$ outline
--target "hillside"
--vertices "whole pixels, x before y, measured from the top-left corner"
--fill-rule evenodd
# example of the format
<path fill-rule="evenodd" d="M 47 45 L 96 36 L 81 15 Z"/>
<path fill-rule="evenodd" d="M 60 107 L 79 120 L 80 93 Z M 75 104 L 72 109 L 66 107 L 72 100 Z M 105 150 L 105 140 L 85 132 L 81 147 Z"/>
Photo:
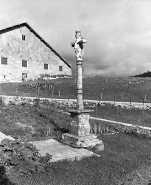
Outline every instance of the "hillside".
<path fill-rule="evenodd" d="M 83 78 L 84 90 L 83 89 L 84 95 L 84 99 L 92 99 L 114 101 L 143 102 L 144 99 L 145 101 L 146 102 L 151 102 L 151 78 L 147 78 L 121 77 L 116 78 L 108 77 L 109 78 L 101 77 L 91 77 L 87 78 Z M 48 82 L 46 81 L 39 81 L 23 83 L 1 83 L 0 86 L 0 94 L 12 95 L 35 96 L 45 97 L 62 98 L 76 98 L 76 80 L 73 78 L 58 78 L 60 79 L 55 79 Z M 39 92 L 37 89 L 35 84 L 43 84 L 43 87 L 39 86 Z M 54 86 L 54 89 L 51 87 Z"/>

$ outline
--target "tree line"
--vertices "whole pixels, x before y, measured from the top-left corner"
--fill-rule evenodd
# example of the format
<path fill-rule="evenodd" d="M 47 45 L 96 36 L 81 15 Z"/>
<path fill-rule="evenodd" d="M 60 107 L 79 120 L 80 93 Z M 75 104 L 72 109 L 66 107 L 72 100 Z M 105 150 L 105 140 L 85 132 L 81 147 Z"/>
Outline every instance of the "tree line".
<path fill-rule="evenodd" d="M 144 73 L 133 76 L 130 77 L 151 77 L 151 72 L 149 71 L 145 72 Z"/>

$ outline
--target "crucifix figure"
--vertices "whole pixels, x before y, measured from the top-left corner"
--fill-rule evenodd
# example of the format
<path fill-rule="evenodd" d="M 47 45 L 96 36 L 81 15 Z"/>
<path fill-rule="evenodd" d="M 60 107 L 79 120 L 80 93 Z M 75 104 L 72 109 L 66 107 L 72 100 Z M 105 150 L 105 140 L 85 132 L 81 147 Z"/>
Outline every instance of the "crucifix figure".
<path fill-rule="evenodd" d="M 76 56 L 76 59 L 82 61 L 82 56 L 84 53 L 84 48 L 83 44 L 87 43 L 86 39 L 82 37 L 81 32 L 82 31 L 77 30 L 76 32 L 75 30 L 75 34 L 76 40 L 73 42 L 71 42 L 71 46 L 74 47 L 75 52 Z"/>

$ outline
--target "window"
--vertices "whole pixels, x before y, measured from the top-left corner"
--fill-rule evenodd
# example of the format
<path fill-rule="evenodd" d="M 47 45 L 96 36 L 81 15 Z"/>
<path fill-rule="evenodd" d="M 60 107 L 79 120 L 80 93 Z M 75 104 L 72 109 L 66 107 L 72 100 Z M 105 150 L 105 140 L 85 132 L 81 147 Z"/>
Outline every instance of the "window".
<path fill-rule="evenodd" d="M 7 58 L 1 57 L 1 64 L 6 65 L 7 65 Z"/>
<path fill-rule="evenodd" d="M 22 35 L 22 40 L 25 40 L 25 35 Z"/>
<path fill-rule="evenodd" d="M 44 64 L 44 69 L 48 69 L 48 64 Z"/>
<path fill-rule="evenodd" d="M 59 66 L 59 71 L 63 71 L 63 66 Z"/>
<path fill-rule="evenodd" d="M 26 60 L 22 60 L 22 67 L 27 67 L 27 61 Z"/>

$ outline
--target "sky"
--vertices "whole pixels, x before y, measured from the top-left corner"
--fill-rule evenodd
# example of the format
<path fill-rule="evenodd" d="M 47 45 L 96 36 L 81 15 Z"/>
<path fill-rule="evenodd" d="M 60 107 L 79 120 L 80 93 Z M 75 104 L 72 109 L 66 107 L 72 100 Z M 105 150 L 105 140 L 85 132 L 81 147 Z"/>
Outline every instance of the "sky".
<path fill-rule="evenodd" d="M 142 73 L 147 71 L 151 71 L 151 0 L 0 0 L 0 30 L 20 23 L 26 22 L 47 42 L 63 57 L 67 60 L 68 63 L 72 65 L 74 75 L 76 71 L 76 60 L 74 50 L 70 45 L 71 42 L 75 40 L 75 30 L 81 30 L 83 37 L 86 37 L 87 42 L 84 46 L 83 67 L 84 75 L 120 76 L 129 76 Z"/>

